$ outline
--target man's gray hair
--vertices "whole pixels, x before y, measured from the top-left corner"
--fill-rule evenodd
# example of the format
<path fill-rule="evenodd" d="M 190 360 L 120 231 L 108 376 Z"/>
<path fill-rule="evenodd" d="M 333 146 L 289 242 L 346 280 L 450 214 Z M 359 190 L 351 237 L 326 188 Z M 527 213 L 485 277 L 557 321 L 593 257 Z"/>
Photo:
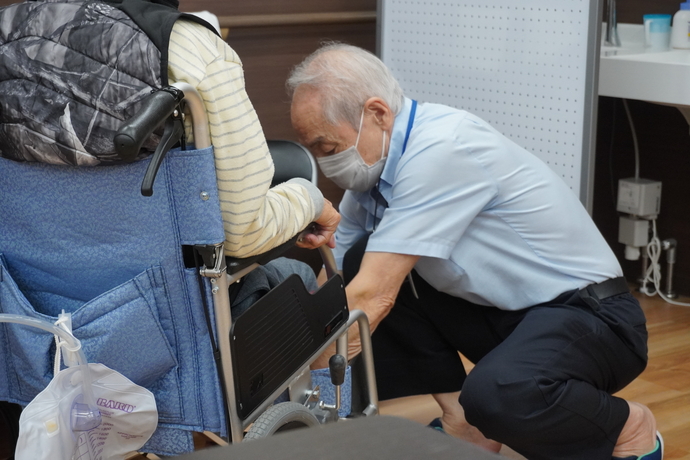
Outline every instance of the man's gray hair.
<path fill-rule="evenodd" d="M 379 97 L 385 101 L 395 116 L 399 113 L 404 103 L 404 94 L 399 84 L 382 61 L 370 52 L 354 46 L 340 43 L 327 43 L 309 56 L 291 72 L 286 85 L 291 98 L 298 86 L 307 85 L 317 90 L 321 100 L 323 115 L 327 122 L 334 125 L 342 121 L 348 122 L 357 130 L 364 104 L 370 97 Z"/>

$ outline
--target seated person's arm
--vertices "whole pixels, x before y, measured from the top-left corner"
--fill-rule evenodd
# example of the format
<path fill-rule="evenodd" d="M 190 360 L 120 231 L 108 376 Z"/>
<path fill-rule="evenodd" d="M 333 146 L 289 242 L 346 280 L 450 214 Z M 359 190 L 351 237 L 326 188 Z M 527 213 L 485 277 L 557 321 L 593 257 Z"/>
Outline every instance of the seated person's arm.
<path fill-rule="evenodd" d="M 226 238 L 225 254 L 237 257 L 246 257 L 264 252 L 290 239 L 314 220 L 318 223 L 316 236 L 304 239 L 303 246 L 312 248 L 331 241 L 332 229 L 337 223 L 332 206 L 324 202 L 321 192 L 307 180 L 295 180 L 270 188 L 274 168 L 260 123 L 245 90 L 243 70 L 239 57 L 224 41 L 212 32 L 197 24 L 182 20 L 176 23 L 171 34 L 169 53 L 169 81 L 185 81 L 196 87 L 205 102 L 215 154 L 219 194 Z"/>
<path fill-rule="evenodd" d="M 321 215 L 314 221 L 315 225 L 313 229 L 302 238 L 296 245 L 305 248 L 316 248 L 327 244 L 331 248 L 335 248 L 335 232 L 341 217 L 337 210 L 332 206 L 330 201 L 324 198 L 324 206 Z"/>

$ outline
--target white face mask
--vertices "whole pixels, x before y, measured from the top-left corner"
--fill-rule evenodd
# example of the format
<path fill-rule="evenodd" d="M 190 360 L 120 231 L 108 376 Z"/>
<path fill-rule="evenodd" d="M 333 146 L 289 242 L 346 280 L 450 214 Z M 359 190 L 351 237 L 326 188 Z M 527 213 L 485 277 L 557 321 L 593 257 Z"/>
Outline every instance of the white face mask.
<path fill-rule="evenodd" d="M 361 133 L 363 120 L 364 110 L 360 120 L 359 131 L 355 145 L 343 151 L 333 155 L 325 157 L 317 158 L 319 166 L 325 176 L 332 180 L 335 184 L 344 189 L 362 192 L 372 189 L 380 177 L 387 157 L 384 154 L 386 142 L 386 133 L 384 129 L 383 134 L 383 140 L 381 153 L 381 157 L 377 162 L 372 165 L 367 165 L 358 151 L 357 147 Z"/>

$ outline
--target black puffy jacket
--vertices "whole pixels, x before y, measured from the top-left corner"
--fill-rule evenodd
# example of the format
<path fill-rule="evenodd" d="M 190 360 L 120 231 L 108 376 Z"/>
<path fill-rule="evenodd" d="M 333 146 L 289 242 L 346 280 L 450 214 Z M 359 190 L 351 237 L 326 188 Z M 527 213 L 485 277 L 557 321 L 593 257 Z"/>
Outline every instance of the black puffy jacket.
<path fill-rule="evenodd" d="M 176 0 L 165 3 L 143 0 L 114 0 L 108 3 L 91 0 L 31 0 L 0 8 L 0 156 L 20 161 L 37 161 L 55 164 L 86 165 L 111 164 L 120 162 L 114 150 L 113 137 L 122 122 L 138 111 L 140 101 L 154 90 L 167 84 L 167 46 L 173 24 L 182 14 L 178 12 Z M 159 138 L 154 134 L 144 145 L 142 156 L 154 150 Z M 207 25 L 202 21 L 184 14 L 188 18 Z"/>

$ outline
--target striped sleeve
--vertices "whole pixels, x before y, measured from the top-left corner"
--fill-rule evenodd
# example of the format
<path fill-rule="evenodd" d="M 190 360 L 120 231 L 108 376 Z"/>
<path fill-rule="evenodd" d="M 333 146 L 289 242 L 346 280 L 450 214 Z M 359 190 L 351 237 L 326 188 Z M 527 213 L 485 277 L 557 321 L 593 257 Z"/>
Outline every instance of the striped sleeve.
<path fill-rule="evenodd" d="M 172 31 L 169 48 L 169 78 L 171 82 L 184 81 L 196 87 L 206 105 L 215 157 L 218 187 L 226 240 L 225 254 L 236 257 L 246 257 L 264 252 L 286 241 L 303 229 L 321 213 L 323 201 L 314 200 L 312 196 L 321 197 L 321 193 L 310 183 L 293 181 L 270 188 L 274 168 L 258 118 L 245 90 L 243 70 L 239 57 L 224 41 L 202 26 L 186 21 L 178 21 Z"/>

